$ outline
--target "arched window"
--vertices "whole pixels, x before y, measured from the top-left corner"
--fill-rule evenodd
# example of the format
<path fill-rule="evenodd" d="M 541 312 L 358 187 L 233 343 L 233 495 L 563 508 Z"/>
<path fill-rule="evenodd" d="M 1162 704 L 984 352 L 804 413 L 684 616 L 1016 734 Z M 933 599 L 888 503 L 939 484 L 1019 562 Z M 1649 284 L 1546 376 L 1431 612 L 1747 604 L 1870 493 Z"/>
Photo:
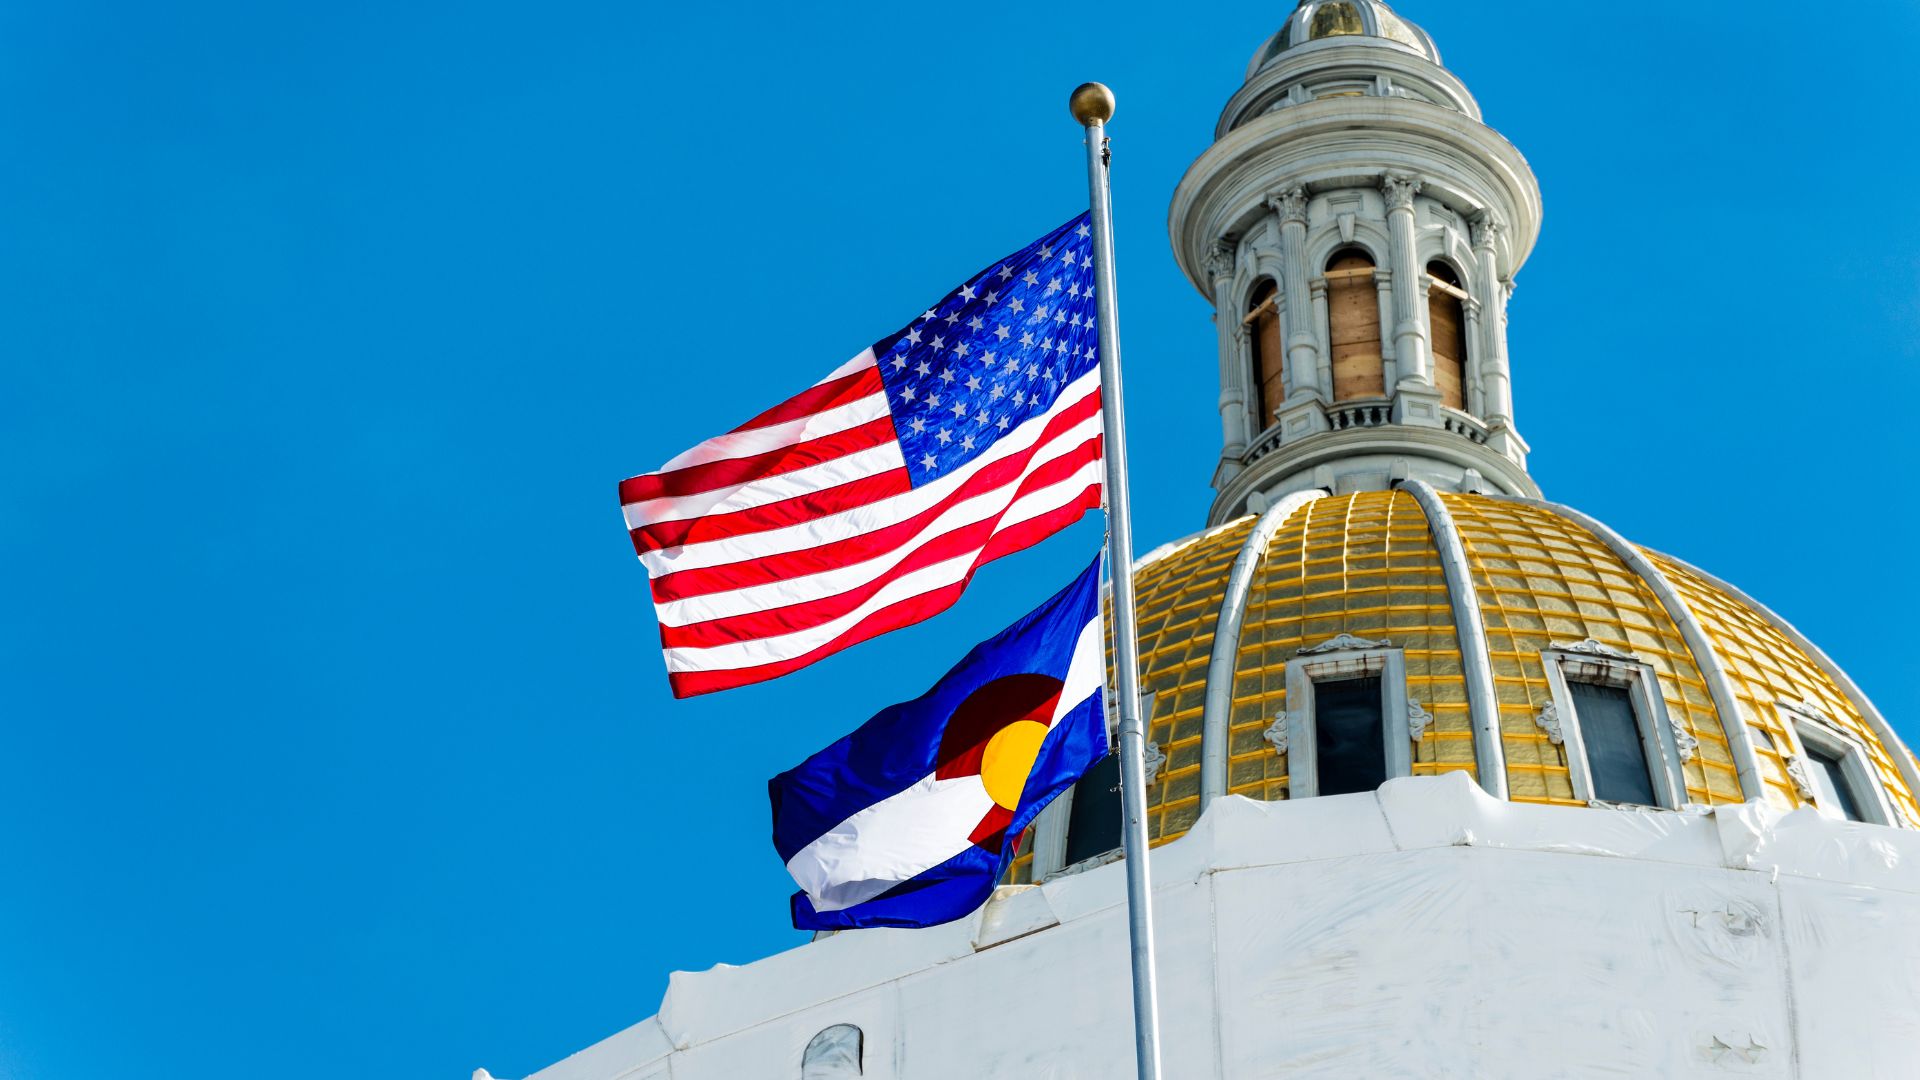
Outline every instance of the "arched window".
<path fill-rule="evenodd" d="M 1263 279 L 1255 285 L 1249 298 L 1248 313 L 1244 319 L 1250 343 L 1252 375 L 1255 387 L 1255 403 L 1258 411 L 1256 431 L 1262 431 L 1276 423 L 1276 411 L 1285 399 L 1284 368 L 1284 352 L 1278 308 L 1278 289 L 1272 279 Z"/>
<path fill-rule="evenodd" d="M 1378 291 L 1373 260 L 1363 251 L 1349 250 L 1337 253 L 1328 265 L 1326 276 L 1334 400 L 1385 397 L 1384 367 Z"/>
<path fill-rule="evenodd" d="M 841 1023 L 820 1031 L 810 1042 L 803 1053 L 801 1080 L 836 1080 L 863 1076 L 863 1034 L 860 1027 Z"/>
<path fill-rule="evenodd" d="M 1458 275 L 1446 263 L 1435 261 L 1428 265 L 1427 272 L 1432 280 L 1429 292 L 1429 320 L 1435 384 L 1441 393 L 1443 405 L 1457 409 L 1465 409 L 1465 377 L 1467 358 L 1466 320 L 1464 303 L 1468 298 Z"/>

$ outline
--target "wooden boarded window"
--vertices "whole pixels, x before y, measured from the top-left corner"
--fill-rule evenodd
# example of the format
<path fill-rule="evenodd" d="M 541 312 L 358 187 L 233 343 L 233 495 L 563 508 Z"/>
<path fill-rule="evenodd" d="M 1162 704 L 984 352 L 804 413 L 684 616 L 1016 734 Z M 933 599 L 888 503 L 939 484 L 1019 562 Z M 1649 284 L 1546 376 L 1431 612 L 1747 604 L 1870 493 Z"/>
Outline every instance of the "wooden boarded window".
<path fill-rule="evenodd" d="M 1276 411 L 1285 399 L 1284 352 L 1278 308 L 1278 286 L 1270 279 L 1261 279 L 1250 294 L 1246 319 L 1251 350 L 1252 374 L 1256 390 L 1255 397 L 1258 413 L 1255 426 L 1256 431 L 1263 431 L 1276 422 Z"/>
<path fill-rule="evenodd" d="M 1334 400 L 1385 397 L 1381 323 L 1374 261 L 1362 251 L 1344 251 L 1333 256 L 1326 273 Z"/>
<path fill-rule="evenodd" d="M 1427 271 L 1432 281 L 1429 290 L 1429 320 L 1435 384 L 1440 391 L 1444 406 L 1465 410 L 1465 375 L 1468 351 L 1464 302 L 1468 297 L 1457 274 L 1447 264 L 1436 261 L 1428 265 Z"/>

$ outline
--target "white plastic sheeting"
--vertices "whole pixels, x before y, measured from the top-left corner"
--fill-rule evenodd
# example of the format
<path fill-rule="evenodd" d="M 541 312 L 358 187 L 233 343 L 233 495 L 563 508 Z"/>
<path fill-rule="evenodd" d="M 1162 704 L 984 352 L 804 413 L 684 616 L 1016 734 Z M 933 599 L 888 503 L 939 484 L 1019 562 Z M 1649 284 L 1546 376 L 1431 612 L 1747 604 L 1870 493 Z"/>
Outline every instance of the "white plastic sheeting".
<path fill-rule="evenodd" d="M 1273 803 L 1218 799 L 1190 835 L 1154 853 L 1167 1075 L 1187 1078 L 1411 1076 L 1476 1078 L 1741 1077 L 1834 1080 L 1920 1077 L 1920 833 L 1832 822 L 1809 810 L 1784 815 L 1758 804 L 1689 813 L 1587 810 L 1500 803 L 1459 775 L 1391 781 L 1376 794 Z M 1132 1060 L 1123 869 L 1115 864 L 1030 887 L 1005 888 L 974 918 L 934 930 L 846 932 L 744 967 L 674 975 L 658 1016 L 537 1074 L 537 1080 L 731 1080 L 738 1077 L 799 1077 L 808 1041 L 835 1024 L 857 1025 L 864 1033 L 863 1076 L 909 1080 L 1014 1076 L 1059 1080 L 1130 1075 Z"/>

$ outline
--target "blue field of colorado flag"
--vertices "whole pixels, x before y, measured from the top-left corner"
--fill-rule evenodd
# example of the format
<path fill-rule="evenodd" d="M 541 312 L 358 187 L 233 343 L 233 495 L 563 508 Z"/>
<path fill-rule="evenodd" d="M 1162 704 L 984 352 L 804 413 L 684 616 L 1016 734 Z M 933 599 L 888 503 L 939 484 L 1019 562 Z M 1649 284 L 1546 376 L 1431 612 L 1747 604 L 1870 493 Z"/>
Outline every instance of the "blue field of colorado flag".
<path fill-rule="evenodd" d="M 986 901 L 1007 866 L 1020 834 L 1046 805 L 1109 752 L 1103 704 L 1104 655 L 1097 561 L 1071 585 L 1001 633 L 976 647 L 924 696 L 883 710 L 858 730 L 770 781 L 775 845 L 801 890 L 792 898 L 793 922 L 800 929 L 928 926 L 959 919 Z"/>

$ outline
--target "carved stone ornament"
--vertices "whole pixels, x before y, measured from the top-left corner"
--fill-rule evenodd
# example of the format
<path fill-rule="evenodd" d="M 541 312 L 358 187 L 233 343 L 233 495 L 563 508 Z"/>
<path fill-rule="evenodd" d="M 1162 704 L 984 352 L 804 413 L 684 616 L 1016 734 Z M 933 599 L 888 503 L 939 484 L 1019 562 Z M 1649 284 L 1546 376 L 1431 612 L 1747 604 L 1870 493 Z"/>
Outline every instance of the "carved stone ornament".
<path fill-rule="evenodd" d="M 1550 647 L 1556 651 L 1635 663 L 1641 662 L 1636 656 L 1617 650 L 1591 639 L 1587 639 L 1576 644 L 1555 643 Z"/>
<path fill-rule="evenodd" d="M 1376 641 L 1360 638 L 1348 633 L 1343 633 L 1322 644 L 1300 650 L 1296 655 L 1301 657 L 1321 655 L 1335 652 L 1383 648 L 1392 646 L 1389 640 Z"/>
<path fill-rule="evenodd" d="M 1298 221 L 1304 224 L 1307 220 L 1308 194 L 1304 187 L 1295 186 L 1282 192 L 1270 195 L 1267 200 L 1268 206 L 1285 222 Z"/>
<path fill-rule="evenodd" d="M 1340 236 L 1344 243 L 1353 243 L 1357 233 L 1357 215 L 1351 212 L 1339 214 L 1336 219 Z"/>
<path fill-rule="evenodd" d="M 1472 228 L 1471 234 L 1473 247 L 1477 249 L 1493 247 L 1507 228 L 1490 211 L 1482 210 L 1474 215 L 1471 222 Z"/>
<path fill-rule="evenodd" d="M 1145 743 L 1144 768 L 1148 786 L 1158 783 L 1169 759 L 1164 750 L 1156 743 L 1149 741 Z"/>
<path fill-rule="evenodd" d="M 1786 773 L 1793 783 L 1800 797 L 1810 803 L 1814 801 L 1815 795 L 1805 761 L 1798 756 L 1790 755 L 1784 759 Z"/>
<path fill-rule="evenodd" d="M 1777 706 L 1801 718 L 1808 719 L 1831 726 L 1833 722 L 1829 716 L 1817 706 L 1804 700 L 1795 702 L 1782 699 L 1777 702 Z"/>
<path fill-rule="evenodd" d="M 1556 704 L 1549 701 L 1535 717 L 1535 722 L 1547 735 L 1553 745 L 1563 745 L 1564 735 Z"/>
<path fill-rule="evenodd" d="M 1699 740 L 1684 728 L 1679 719 L 1669 716 L 1669 723 L 1680 759 L 1683 764 L 1691 761 L 1698 756 Z"/>
<path fill-rule="evenodd" d="M 1263 739 L 1270 744 L 1278 755 L 1285 756 L 1288 752 L 1291 713 L 1282 710 L 1263 733 Z"/>
<path fill-rule="evenodd" d="M 1224 239 L 1214 241 L 1210 248 L 1207 258 L 1207 269 L 1214 278 L 1230 277 L 1234 271 L 1235 258 L 1234 245 Z"/>
<path fill-rule="evenodd" d="M 1412 209 L 1415 196 L 1423 189 L 1423 181 L 1412 175 L 1391 173 L 1382 178 L 1382 189 L 1389 210 Z"/>
<path fill-rule="evenodd" d="M 1434 717 L 1416 701 L 1409 699 L 1407 704 L 1409 729 L 1412 740 L 1417 743 L 1424 741 L 1427 730 L 1434 724 Z"/>

